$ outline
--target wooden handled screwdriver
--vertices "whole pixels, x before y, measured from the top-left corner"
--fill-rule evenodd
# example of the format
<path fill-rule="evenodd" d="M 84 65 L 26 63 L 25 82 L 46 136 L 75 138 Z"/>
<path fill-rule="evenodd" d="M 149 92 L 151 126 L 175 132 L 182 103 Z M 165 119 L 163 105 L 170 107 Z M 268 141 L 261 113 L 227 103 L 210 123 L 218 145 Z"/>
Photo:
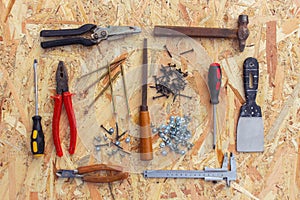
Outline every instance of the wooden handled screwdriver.
<path fill-rule="evenodd" d="M 142 104 L 140 108 L 140 129 L 141 127 L 140 134 L 140 159 L 146 161 L 152 160 L 153 158 L 152 140 L 150 126 L 150 118 L 147 103 L 147 89 L 148 69 L 147 48 L 147 39 L 144 39 L 143 52 L 142 81 L 143 81 L 142 90 Z"/>
<path fill-rule="evenodd" d="M 35 58 L 33 66 L 34 70 L 34 79 L 35 97 L 35 114 L 32 118 L 33 122 L 33 128 L 31 138 L 31 149 L 34 156 L 37 157 L 42 156 L 44 153 L 44 147 L 45 145 L 44 136 L 41 123 L 41 116 L 39 116 L 38 111 L 38 97 L 37 78 L 37 61 Z"/>
<path fill-rule="evenodd" d="M 217 129 L 216 124 L 216 106 L 219 102 L 218 98 L 220 89 L 221 87 L 221 83 L 222 75 L 221 71 L 220 64 L 216 63 L 212 63 L 210 66 L 208 74 L 208 84 L 210 92 L 210 100 L 212 105 L 213 103 L 213 149 L 215 149 L 216 143 L 216 133 Z"/>

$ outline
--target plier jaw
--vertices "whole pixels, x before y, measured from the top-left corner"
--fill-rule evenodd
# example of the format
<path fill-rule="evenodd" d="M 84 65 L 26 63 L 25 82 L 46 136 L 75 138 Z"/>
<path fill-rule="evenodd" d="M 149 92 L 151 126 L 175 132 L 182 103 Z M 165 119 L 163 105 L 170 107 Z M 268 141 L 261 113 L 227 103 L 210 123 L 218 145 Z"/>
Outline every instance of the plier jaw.
<path fill-rule="evenodd" d="M 95 43 L 98 43 L 103 40 L 111 40 L 120 39 L 125 37 L 131 34 L 139 33 L 141 32 L 141 28 L 134 26 L 109 26 L 106 28 L 98 27 L 93 30 L 94 33 L 91 36 Z"/>
<path fill-rule="evenodd" d="M 56 88 L 57 94 L 62 94 L 63 92 L 67 92 L 69 91 L 68 84 L 68 76 L 66 67 L 64 65 L 63 61 L 59 61 L 59 62 L 56 73 L 56 80 L 57 86 Z"/>
<path fill-rule="evenodd" d="M 64 170 L 59 170 L 56 172 L 56 176 L 60 178 L 82 178 L 83 176 L 84 175 L 78 174 L 78 170 L 66 170 L 62 169 Z"/>

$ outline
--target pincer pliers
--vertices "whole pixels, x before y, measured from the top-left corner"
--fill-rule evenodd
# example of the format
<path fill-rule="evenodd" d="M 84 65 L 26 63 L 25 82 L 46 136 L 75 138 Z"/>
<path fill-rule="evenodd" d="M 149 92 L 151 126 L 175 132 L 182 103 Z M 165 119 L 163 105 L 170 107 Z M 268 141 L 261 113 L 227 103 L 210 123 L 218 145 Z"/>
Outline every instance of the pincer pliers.
<path fill-rule="evenodd" d="M 54 110 L 52 123 L 52 127 L 53 139 L 57 154 L 60 158 L 63 154 L 59 135 L 59 125 L 63 102 L 66 111 L 69 123 L 70 129 L 70 141 L 69 152 L 70 154 L 74 154 L 76 145 L 77 134 L 76 121 L 71 99 L 72 93 L 69 92 L 68 83 L 68 77 L 67 70 L 62 61 L 59 61 L 59 62 L 56 73 L 56 79 L 57 85 L 56 90 L 57 94 L 56 95 L 52 97 L 55 101 L 54 106 Z"/>
<path fill-rule="evenodd" d="M 128 178 L 128 172 L 124 172 L 122 171 L 122 167 L 114 165 L 98 164 L 93 165 L 79 167 L 75 170 L 71 170 L 61 169 L 56 172 L 56 176 L 59 178 L 82 178 L 83 181 L 97 183 L 110 183 L 116 181 L 124 180 L 124 179 Z M 104 176 L 103 172 L 107 172 Z"/>
<path fill-rule="evenodd" d="M 130 34 L 141 33 L 141 28 L 134 26 L 109 26 L 104 28 L 93 24 L 85 24 L 78 28 L 73 29 L 51 30 L 43 30 L 39 33 L 41 37 L 64 37 L 61 39 L 41 42 L 41 48 L 48 48 L 60 46 L 76 44 L 80 44 L 86 46 L 91 46 L 99 43 L 103 40 L 110 40 L 119 39 L 124 37 Z M 90 37 L 81 37 L 80 35 L 86 34 L 91 33 Z M 75 37 L 66 38 L 68 36 L 79 36 Z"/>

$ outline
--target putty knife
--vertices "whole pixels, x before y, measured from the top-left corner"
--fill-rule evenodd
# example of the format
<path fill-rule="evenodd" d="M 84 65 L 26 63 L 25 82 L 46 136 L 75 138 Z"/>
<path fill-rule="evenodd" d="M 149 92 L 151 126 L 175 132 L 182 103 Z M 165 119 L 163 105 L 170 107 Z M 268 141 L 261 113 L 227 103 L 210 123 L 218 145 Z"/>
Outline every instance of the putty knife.
<path fill-rule="evenodd" d="M 237 128 L 237 152 L 264 152 L 264 129 L 262 117 L 261 108 L 256 103 L 256 96 L 258 87 L 259 73 L 259 67 L 258 62 L 255 58 L 249 57 L 244 61 L 243 68 L 243 74 L 246 103 L 241 107 L 240 111 L 240 115 Z"/>

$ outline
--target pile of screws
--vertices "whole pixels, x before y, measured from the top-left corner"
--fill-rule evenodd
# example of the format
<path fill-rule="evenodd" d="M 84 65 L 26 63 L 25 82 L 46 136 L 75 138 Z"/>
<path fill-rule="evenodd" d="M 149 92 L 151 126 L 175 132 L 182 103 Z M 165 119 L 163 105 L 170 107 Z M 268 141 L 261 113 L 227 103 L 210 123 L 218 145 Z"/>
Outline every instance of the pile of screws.
<path fill-rule="evenodd" d="M 162 141 L 159 146 L 163 149 L 161 153 L 162 155 L 166 156 L 168 152 L 163 148 L 168 147 L 172 151 L 173 151 L 178 154 L 185 155 L 186 151 L 191 149 L 194 145 L 187 141 L 192 137 L 191 133 L 188 129 L 188 125 L 190 121 L 188 117 L 186 117 L 186 116 L 182 118 L 178 116 L 177 117 L 173 116 L 172 115 L 169 119 L 169 123 L 167 124 L 163 124 L 158 128 L 153 128 L 152 131 L 154 133 L 158 133 L 160 138 L 162 139 Z"/>
<path fill-rule="evenodd" d="M 158 77 L 157 76 L 153 76 L 155 80 L 155 86 L 151 86 L 149 87 L 154 88 L 158 91 L 156 92 L 162 94 L 158 96 L 154 96 L 153 99 L 158 99 L 156 98 L 164 97 L 168 98 L 171 95 L 173 95 L 173 103 L 178 95 L 179 96 L 185 97 L 191 99 L 192 97 L 185 95 L 181 94 L 187 84 L 184 78 L 188 75 L 188 73 L 176 68 L 176 64 L 171 65 L 169 62 L 168 66 L 163 66 L 162 64 L 160 71 L 162 74 L 162 76 Z"/>

